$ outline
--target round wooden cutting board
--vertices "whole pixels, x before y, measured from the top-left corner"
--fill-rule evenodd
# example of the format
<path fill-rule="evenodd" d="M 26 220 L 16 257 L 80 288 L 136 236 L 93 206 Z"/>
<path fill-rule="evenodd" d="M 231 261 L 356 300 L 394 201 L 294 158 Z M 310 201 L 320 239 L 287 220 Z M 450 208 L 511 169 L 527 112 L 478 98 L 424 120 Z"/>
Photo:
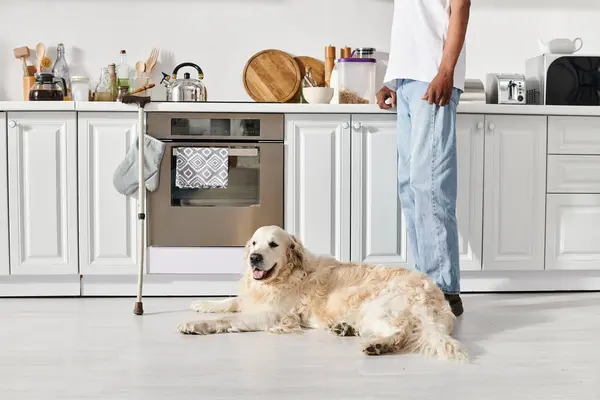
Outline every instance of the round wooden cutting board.
<path fill-rule="evenodd" d="M 318 86 L 325 86 L 325 66 L 323 62 L 315 58 L 307 56 L 299 56 L 294 58 L 300 67 L 301 77 L 305 75 L 307 70 L 310 69 L 313 78 L 316 82 Z"/>
<path fill-rule="evenodd" d="M 300 87 L 302 77 L 300 69 L 297 62 L 288 54 L 280 50 L 268 49 L 260 52 L 251 57 L 244 68 L 243 75 L 243 82 L 245 90 L 252 99 L 258 102 L 286 102 L 293 98 L 298 91 Z"/>

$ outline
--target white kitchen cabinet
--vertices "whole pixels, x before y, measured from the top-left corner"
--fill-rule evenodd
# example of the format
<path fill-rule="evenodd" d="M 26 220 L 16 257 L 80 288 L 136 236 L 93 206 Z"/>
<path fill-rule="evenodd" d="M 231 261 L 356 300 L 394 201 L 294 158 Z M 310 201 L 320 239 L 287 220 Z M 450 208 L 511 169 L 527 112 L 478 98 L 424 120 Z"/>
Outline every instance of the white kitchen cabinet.
<path fill-rule="evenodd" d="M 397 176 L 396 115 L 381 114 L 381 115 L 352 115 L 351 200 L 351 261 L 394 266 L 409 264 L 414 264 L 409 258 L 407 232 L 397 190 Z"/>
<path fill-rule="evenodd" d="M 483 231 L 483 204 L 484 170 L 484 116 L 475 114 L 458 114 L 456 130 L 458 175 L 458 187 L 456 211 L 459 237 L 459 246 L 460 266 L 461 270 L 478 271 L 482 269 Z"/>
<path fill-rule="evenodd" d="M 8 211 L 8 197 L 7 166 L 6 160 L 7 158 L 7 154 L 6 113 L 0 111 L 0 275 L 7 275 L 10 273 L 9 258 L 9 234 Z"/>
<path fill-rule="evenodd" d="M 74 112 L 9 112 L 7 116 L 8 122 L 8 169 L 9 191 L 10 257 L 11 274 L 31 274 L 40 275 L 63 274 L 78 274 L 77 183 L 77 142 L 76 117 Z"/>
<path fill-rule="evenodd" d="M 285 186 L 285 229 L 299 237 L 311 252 L 321 255 L 329 255 L 343 261 L 350 260 L 350 120 L 349 115 L 287 115 L 286 119 L 285 140 L 285 169 L 286 173 Z"/>
<path fill-rule="evenodd" d="M 396 115 L 353 115 L 352 120 L 352 175 L 351 186 L 352 190 L 351 203 L 351 252 L 353 261 L 390 265 L 413 264 L 404 218 L 397 192 L 397 160 Z M 481 270 L 483 191 L 484 116 L 478 115 L 462 115 L 458 116 L 457 126 L 458 180 L 457 218 L 459 227 L 459 243 L 460 265 L 462 270 Z"/>
<path fill-rule="evenodd" d="M 113 174 L 116 168 L 124 159 L 137 134 L 137 113 L 78 113 L 78 158 L 79 172 L 78 176 L 79 208 L 79 251 L 80 270 L 83 275 L 94 274 L 136 274 L 137 256 L 136 249 L 137 237 L 136 198 L 122 195 L 115 190 L 113 184 Z"/>
<path fill-rule="evenodd" d="M 596 155 L 600 155 L 600 117 L 570 116 L 550 116 L 548 119 L 548 154 L 573 154 Z"/>
<path fill-rule="evenodd" d="M 546 270 L 593 270 L 600 271 L 600 194 L 549 194 L 547 198 L 547 217 L 546 222 L 547 226 L 546 241 Z"/>
<path fill-rule="evenodd" d="M 547 193 L 600 193 L 600 156 L 576 155 L 548 155 L 548 162 Z"/>
<path fill-rule="evenodd" d="M 544 270 L 544 252 L 546 185 L 546 117 L 539 116 L 494 115 L 486 117 L 485 157 L 483 270 Z"/>

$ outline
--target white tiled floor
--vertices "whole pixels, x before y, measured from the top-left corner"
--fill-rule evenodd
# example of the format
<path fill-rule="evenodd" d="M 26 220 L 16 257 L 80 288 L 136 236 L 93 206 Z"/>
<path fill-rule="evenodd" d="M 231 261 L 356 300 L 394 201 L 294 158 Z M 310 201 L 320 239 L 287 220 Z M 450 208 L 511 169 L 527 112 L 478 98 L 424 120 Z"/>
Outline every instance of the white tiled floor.
<path fill-rule="evenodd" d="M 304 399 L 448 399 L 507 400 L 600 399 L 600 294 L 472 295 L 464 298 L 466 311 L 458 325 L 456 335 L 469 350 L 473 361 L 467 366 L 407 355 L 370 358 L 359 352 L 358 338 L 339 338 L 323 332 L 309 332 L 298 335 L 279 335 L 260 333 L 208 336 L 183 336 L 174 331 L 177 323 L 199 317 L 187 307 L 193 299 L 148 299 L 144 301 L 146 315 L 139 317 L 132 315 L 133 299 L 0 299 L 0 399 L 13 400 L 28 399 L 103 399 L 262 399 L 267 400 Z"/>

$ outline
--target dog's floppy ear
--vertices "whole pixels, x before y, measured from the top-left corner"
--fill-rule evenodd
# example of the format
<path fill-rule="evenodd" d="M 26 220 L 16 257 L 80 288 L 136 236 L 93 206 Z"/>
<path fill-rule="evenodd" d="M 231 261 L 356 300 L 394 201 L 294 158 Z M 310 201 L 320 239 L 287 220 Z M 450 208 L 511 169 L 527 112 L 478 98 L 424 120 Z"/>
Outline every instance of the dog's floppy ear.
<path fill-rule="evenodd" d="M 294 235 L 290 234 L 290 243 L 288 249 L 287 248 L 288 263 L 293 265 L 295 267 L 301 267 L 303 263 L 304 259 L 304 248 L 300 240 Z"/>
<path fill-rule="evenodd" d="M 247 259 L 249 255 L 250 251 L 250 246 L 252 239 L 249 239 L 246 243 L 244 249 L 244 259 Z"/>

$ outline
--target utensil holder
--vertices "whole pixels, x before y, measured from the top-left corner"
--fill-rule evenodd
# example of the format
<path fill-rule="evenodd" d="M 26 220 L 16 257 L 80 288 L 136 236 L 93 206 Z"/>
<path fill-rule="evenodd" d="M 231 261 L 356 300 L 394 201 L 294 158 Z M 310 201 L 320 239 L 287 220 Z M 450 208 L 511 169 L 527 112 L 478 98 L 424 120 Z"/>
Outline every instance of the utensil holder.
<path fill-rule="evenodd" d="M 35 82 L 35 77 L 33 76 L 24 76 L 23 79 L 23 96 L 25 101 L 29 101 L 29 92 L 31 88 Z"/>

